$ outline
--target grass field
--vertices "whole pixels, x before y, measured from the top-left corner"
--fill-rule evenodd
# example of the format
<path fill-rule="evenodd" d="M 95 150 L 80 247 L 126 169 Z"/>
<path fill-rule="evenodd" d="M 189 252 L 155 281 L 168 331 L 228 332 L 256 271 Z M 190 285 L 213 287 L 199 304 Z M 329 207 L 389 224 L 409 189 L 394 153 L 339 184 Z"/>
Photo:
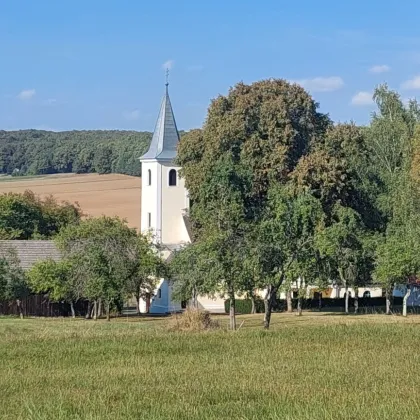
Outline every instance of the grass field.
<path fill-rule="evenodd" d="M 420 378 L 417 371 L 419 365 L 420 317 L 388 317 L 383 315 L 347 316 L 336 314 L 306 314 L 300 318 L 293 315 L 274 314 L 272 330 L 265 332 L 260 328 L 261 315 L 239 317 L 239 324 L 244 323 L 239 332 L 216 331 L 201 333 L 176 333 L 165 330 L 168 319 L 132 318 L 115 320 L 111 322 L 55 319 L 31 319 L 23 320 L 0 318 L 0 418 L 9 419 L 301 419 L 418 419 Z"/>
<path fill-rule="evenodd" d="M 0 193 L 13 192 L 21 193 L 28 189 L 41 196 L 53 195 L 60 201 L 78 202 L 86 215 L 97 216 L 104 214 L 110 216 L 118 216 L 126 219 L 131 227 L 140 228 L 141 178 L 117 174 L 102 175 L 94 174 L 77 175 L 73 174 L 64 174 L 60 175 L 53 175 L 33 177 L 8 177 L 0 178 Z"/>

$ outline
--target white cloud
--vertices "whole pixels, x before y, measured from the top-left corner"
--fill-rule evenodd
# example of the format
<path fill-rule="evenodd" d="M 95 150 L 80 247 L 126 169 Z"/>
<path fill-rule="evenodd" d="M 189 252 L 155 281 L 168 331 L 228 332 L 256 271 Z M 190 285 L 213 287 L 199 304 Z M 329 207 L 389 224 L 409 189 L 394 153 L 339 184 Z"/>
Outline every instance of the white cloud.
<path fill-rule="evenodd" d="M 195 72 L 202 71 L 204 68 L 204 66 L 200 65 L 192 65 L 187 67 L 187 71 L 191 72 Z"/>
<path fill-rule="evenodd" d="M 134 121 L 139 119 L 140 117 L 140 111 L 138 109 L 128 112 L 124 112 L 123 115 L 126 120 L 130 121 Z"/>
<path fill-rule="evenodd" d="M 416 76 L 412 79 L 406 81 L 402 83 L 401 88 L 405 90 L 416 90 L 420 89 L 420 75 Z"/>
<path fill-rule="evenodd" d="M 355 106 L 363 106 L 372 105 L 373 103 L 373 94 L 370 92 L 364 91 L 360 91 L 352 97 L 351 104 Z"/>
<path fill-rule="evenodd" d="M 387 65 L 376 65 L 372 67 L 369 70 L 370 73 L 379 74 L 387 72 L 388 72 L 392 69 Z"/>
<path fill-rule="evenodd" d="M 304 79 L 294 82 L 309 90 L 315 92 L 328 92 L 338 90 L 344 86 L 344 82 L 342 78 L 337 76 L 330 77 L 318 77 L 310 79 Z"/>
<path fill-rule="evenodd" d="M 36 94 L 36 90 L 34 89 L 29 89 L 27 90 L 23 90 L 17 95 L 18 99 L 23 100 L 28 100 L 32 99 L 35 95 Z"/>
<path fill-rule="evenodd" d="M 167 60 L 164 64 L 163 62 L 162 68 L 165 70 L 170 70 L 172 69 L 174 65 L 174 61 L 172 60 Z"/>

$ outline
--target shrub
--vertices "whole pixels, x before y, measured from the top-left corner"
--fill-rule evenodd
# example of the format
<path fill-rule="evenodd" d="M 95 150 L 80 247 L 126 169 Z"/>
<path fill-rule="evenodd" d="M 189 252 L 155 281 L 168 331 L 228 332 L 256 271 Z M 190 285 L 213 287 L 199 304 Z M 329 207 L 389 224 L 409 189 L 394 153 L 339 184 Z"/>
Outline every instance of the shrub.
<path fill-rule="evenodd" d="M 214 329 L 219 329 L 220 325 L 218 321 L 213 320 L 208 312 L 192 308 L 187 308 L 183 313 L 172 318 L 169 323 L 168 328 L 172 331 L 202 331 Z"/>
<path fill-rule="evenodd" d="M 235 312 L 239 314 L 251 314 L 252 308 L 252 301 L 249 299 L 236 299 L 235 302 Z M 256 313 L 263 313 L 264 311 L 264 303 L 262 299 L 258 298 L 257 298 L 255 303 L 256 307 Z M 225 312 L 229 314 L 230 306 L 230 302 L 229 300 L 225 300 Z"/>

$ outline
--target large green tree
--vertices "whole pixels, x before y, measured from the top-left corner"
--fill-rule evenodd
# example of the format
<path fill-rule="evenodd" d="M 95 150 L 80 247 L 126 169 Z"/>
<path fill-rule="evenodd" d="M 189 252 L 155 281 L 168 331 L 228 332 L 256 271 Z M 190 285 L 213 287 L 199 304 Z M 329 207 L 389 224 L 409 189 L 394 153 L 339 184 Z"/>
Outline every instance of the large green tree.
<path fill-rule="evenodd" d="M 243 250 L 249 235 L 256 235 L 254 229 L 263 220 L 268 223 L 266 219 L 268 203 L 275 187 L 287 183 L 300 158 L 310 150 L 312 144 L 320 141 L 330 124 L 328 117 L 317 111 L 318 105 L 304 89 L 297 85 L 281 80 L 270 79 L 247 85 L 240 83 L 230 90 L 228 96 L 220 96 L 212 101 L 203 129 L 190 132 L 181 139 L 178 151 L 178 162 L 181 166 L 192 204 L 190 213 L 192 222 L 194 239 L 198 241 L 214 241 L 220 273 L 219 280 L 240 279 L 247 277 L 246 290 L 251 288 L 249 275 L 245 274 L 242 261 L 246 254 Z M 280 281 L 276 279 L 264 284 L 271 284 L 267 299 L 266 327 L 269 325 L 272 304 Z M 273 279 L 273 269 L 278 274 L 281 268 L 265 268 L 264 277 L 258 270 L 265 265 L 247 266 L 246 272 L 260 273 L 254 277 L 259 283 L 262 277 Z M 244 288 L 244 284 L 228 285 L 232 311 L 234 309 L 234 293 Z M 250 260 L 258 264 L 260 252 Z M 267 242 L 260 238 L 259 243 L 262 247 L 267 246 Z M 258 236 L 270 234 L 262 228 Z M 288 266 L 285 259 L 282 264 Z"/>
<path fill-rule="evenodd" d="M 71 224 L 76 224 L 80 221 L 82 214 L 81 210 L 77 205 L 66 202 L 59 203 L 53 197 L 49 197 L 42 199 L 34 194 L 30 190 L 22 194 L 8 193 L 0 195 L 0 239 L 31 239 L 48 238 L 54 236 L 64 227 Z"/>
<path fill-rule="evenodd" d="M 73 319 L 76 315 L 74 305 L 83 295 L 83 285 L 78 282 L 79 277 L 75 274 L 71 262 L 65 259 L 59 262 L 50 259 L 38 262 L 28 271 L 27 276 L 28 285 L 33 292 L 38 294 L 40 293 L 47 294 L 51 302 L 66 302 L 70 304 L 71 312 Z"/>
<path fill-rule="evenodd" d="M 83 285 L 83 296 L 95 304 L 99 301 L 104 302 L 108 321 L 110 318 L 110 312 L 112 305 L 118 306 L 123 299 L 127 284 L 132 275 L 139 274 L 132 268 L 137 264 L 138 258 L 136 246 L 138 239 L 136 231 L 128 227 L 125 223 L 118 218 L 104 217 L 87 219 L 76 225 L 69 225 L 60 231 L 56 241 L 64 256 L 74 268 L 72 275 L 76 276 Z"/>

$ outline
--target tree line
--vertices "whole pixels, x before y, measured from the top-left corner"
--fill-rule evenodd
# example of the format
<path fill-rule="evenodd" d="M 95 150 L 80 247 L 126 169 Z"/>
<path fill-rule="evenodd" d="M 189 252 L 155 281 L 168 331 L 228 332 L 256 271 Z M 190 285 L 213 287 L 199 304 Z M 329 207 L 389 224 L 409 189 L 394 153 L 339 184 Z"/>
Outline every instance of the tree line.
<path fill-rule="evenodd" d="M 95 172 L 100 174 L 111 173 L 118 173 L 136 176 L 141 176 L 141 166 L 138 159 L 147 149 L 152 136 L 151 132 L 121 131 L 106 131 L 96 130 L 55 132 L 36 130 L 0 131 L 0 173 L 16 176 L 62 173 L 88 173 Z"/>
<path fill-rule="evenodd" d="M 362 286 L 377 284 L 385 288 L 388 314 L 394 285 L 418 278 L 420 267 L 419 239 L 420 135 L 420 108 L 414 100 L 405 105 L 398 93 L 383 85 L 376 87 L 373 97 L 377 107 L 368 126 L 360 127 L 353 122 L 334 124 L 327 115 L 319 112 L 319 104 L 301 87 L 283 80 L 270 79 L 247 85 L 241 82 L 232 88 L 227 96 L 220 96 L 212 101 L 203 128 L 188 133 L 181 139 L 177 157 L 191 200 L 190 217 L 193 235 L 193 242 L 177 252 L 171 264 L 175 285 L 175 294 L 179 299 L 196 301 L 197 295 L 228 295 L 230 302 L 230 327 L 235 330 L 235 297 L 239 295 L 254 299 L 257 290 L 264 290 L 264 327 L 269 328 L 272 311 L 280 290 L 290 291 L 293 286 L 298 288 L 299 306 L 309 284 L 324 289 L 334 284 L 346 289 L 345 311 L 349 312 L 348 301 L 350 287 L 357 291 Z"/>

